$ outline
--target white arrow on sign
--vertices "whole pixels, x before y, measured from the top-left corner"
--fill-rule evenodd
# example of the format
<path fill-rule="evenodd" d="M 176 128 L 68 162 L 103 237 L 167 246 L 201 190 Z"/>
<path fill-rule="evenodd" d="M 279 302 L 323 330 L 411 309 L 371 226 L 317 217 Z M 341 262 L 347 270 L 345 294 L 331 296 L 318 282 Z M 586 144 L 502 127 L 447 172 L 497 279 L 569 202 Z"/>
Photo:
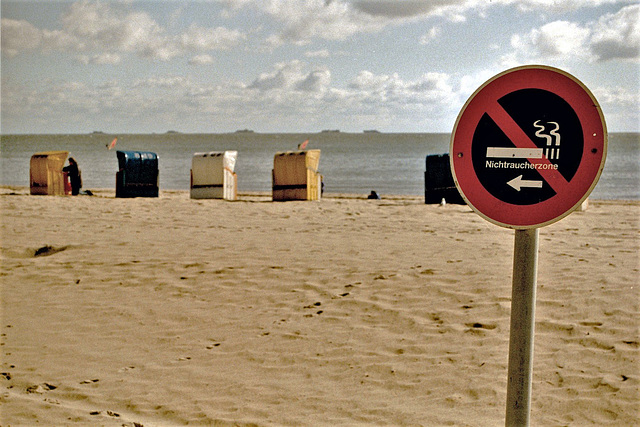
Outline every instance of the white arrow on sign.
<path fill-rule="evenodd" d="M 514 188 L 516 191 L 520 191 L 523 187 L 532 188 L 542 188 L 542 181 L 528 180 L 523 180 L 521 175 L 507 182 L 507 184 Z"/>

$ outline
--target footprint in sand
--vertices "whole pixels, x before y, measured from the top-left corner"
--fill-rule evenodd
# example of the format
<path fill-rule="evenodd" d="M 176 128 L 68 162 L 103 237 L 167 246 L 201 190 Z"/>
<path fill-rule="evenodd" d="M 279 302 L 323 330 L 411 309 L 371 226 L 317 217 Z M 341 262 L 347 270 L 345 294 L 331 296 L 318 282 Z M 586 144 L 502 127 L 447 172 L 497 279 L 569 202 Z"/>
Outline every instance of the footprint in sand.
<path fill-rule="evenodd" d="M 497 328 L 497 324 L 485 324 L 478 322 L 474 322 L 476 323 L 468 323 L 466 324 L 467 328 L 467 332 L 479 332 L 485 330 L 492 330 Z"/>
<path fill-rule="evenodd" d="M 46 245 L 38 248 L 29 248 L 22 250 L 14 250 L 3 248 L 0 249 L 2 255 L 7 257 L 16 259 L 31 258 L 49 256 L 68 249 L 68 246 L 56 247 L 50 245 Z"/>
<path fill-rule="evenodd" d="M 65 246 L 61 247 L 55 247 L 48 245 L 46 245 L 41 247 L 34 250 L 33 251 L 33 257 L 36 257 L 49 256 L 54 254 L 65 250 L 69 247 Z"/>
<path fill-rule="evenodd" d="M 120 417 L 120 414 L 113 411 L 106 410 L 105 413 L 108 416 L 112 417 L 116 417 L 116 418 Z M 88 414 L 93 415 L 99 415 L 103 412 L 101 411 L 99 411 L 95 410 L 97 411 L 92 411 Z"/>
<path fill-rule="evenodd" d="M 41 383 L 43 384 L 34 385 L 27 387 L 26 392 L 29 393 L 33 393 L 42 394 L 48 391 L 53 390 L 57 388 L 57 386 L 47 383 Z"/>

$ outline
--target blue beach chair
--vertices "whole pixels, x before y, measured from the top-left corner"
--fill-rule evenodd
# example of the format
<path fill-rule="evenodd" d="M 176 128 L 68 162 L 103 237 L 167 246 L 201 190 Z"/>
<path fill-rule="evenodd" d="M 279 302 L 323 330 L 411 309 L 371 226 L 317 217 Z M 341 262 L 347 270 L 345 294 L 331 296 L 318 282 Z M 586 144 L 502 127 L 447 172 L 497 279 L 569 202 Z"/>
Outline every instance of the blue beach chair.
<path fill-rule="evenodd" d="M 116 151 L 119 165 L 119 170 L 116 174 L 116 197 L 158 197 L 159 193 L 159 178 L 158 157 L 156 153 L 149 152 L 129 151 Z"/>

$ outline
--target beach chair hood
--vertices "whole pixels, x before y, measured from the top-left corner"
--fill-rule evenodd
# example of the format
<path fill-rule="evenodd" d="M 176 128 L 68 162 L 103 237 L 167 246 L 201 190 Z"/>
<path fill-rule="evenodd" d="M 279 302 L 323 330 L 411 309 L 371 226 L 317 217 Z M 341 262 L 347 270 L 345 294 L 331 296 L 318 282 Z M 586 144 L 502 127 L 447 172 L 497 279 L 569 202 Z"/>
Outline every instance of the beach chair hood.
<path fill-rule="evenodd" d="M 321 196 L 322 177 L 318 171 L 321 150 L 306 150 L 304 151 L 295 151 L 279 152 L 275 154 L 274 158 L 273 181 L 273 201 L 296 200 L 318 200 Z"/>
<path fill-rule="evenodd" d="M 195 153 L 192 158 L 191 179 L 191 198 L 199 199 L 210 198 L 221 198 L 229 200 L 234 200 L 237 195 L 237 177 L 234 171 L 237 158 L 237 151 L 225 151 L 221 152 L 205 152 Z"/>
<path fill-rule="evenodd" d="M 116 151 L 119 165 L 119 170 L 116 176 L 116 197 L 158 197 L 159 185 L 158 179 L 159 175 L 157 154 L 152 152 L 132 151 Z"/>
<path fill-rule="evenodd" d="M 63 173 L 63 168 L 69 153 L 68 151 L 48 151 L 34 154 L 31 158 L 30 163 L 30 193 L 41 195 L 65 195 L 65 176 Z"/>

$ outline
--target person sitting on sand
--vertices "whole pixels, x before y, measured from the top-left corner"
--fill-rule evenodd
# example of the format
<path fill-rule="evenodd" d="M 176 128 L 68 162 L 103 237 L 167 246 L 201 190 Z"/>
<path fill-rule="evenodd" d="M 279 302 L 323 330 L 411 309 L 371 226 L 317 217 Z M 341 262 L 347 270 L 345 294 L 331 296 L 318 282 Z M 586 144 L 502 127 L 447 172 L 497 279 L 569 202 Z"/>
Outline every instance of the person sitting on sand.
<path fill-rule="evenodd" d="M 63 168 L 63 171 L 68 173 L 72 190 L 72 195 L 78 195 L 82 186 L 81 172 L 79 168 L 77 163 L 73 157 L 68 158 L 69 165 Z"/>
<path fill-rule="evenodd" d="M 372 199 L 379 200 L 380 198 L 380 196 L 375 192 L 377 191 L 370 191 L 372 192 L 368 195 L 368 199 Z"/>

